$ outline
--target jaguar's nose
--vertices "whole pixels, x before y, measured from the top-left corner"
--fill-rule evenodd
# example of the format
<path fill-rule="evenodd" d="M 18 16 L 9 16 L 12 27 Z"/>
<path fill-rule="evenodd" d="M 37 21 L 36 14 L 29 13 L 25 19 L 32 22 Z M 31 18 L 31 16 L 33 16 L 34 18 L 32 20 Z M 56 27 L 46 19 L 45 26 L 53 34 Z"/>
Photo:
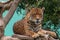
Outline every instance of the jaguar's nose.
<path fill-rule="evenodd" d="M 39 19 L 38 20 L 37 18 L 36 23 L 39 23 Z"/>

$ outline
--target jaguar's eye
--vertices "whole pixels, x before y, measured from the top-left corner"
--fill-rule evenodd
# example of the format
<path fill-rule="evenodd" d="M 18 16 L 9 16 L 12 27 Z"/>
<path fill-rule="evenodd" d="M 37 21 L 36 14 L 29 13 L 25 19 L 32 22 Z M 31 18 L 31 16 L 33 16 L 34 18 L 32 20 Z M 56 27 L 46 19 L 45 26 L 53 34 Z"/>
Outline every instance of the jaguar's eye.
<path fill-rule="evenodd" d="M 34 17 L 35 17 L 35 15 L 31 15 Z"/>
<path fill-rule="evenodd" d="M 38 15 L 43 15 L 41 13 Z"/>

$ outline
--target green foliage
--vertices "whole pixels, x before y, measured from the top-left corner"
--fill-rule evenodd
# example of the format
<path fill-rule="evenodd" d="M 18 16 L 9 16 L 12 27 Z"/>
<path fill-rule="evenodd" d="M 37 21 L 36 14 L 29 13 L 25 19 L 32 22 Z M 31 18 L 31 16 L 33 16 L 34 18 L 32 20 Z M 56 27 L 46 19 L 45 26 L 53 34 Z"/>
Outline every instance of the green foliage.
<path fill-rule="evenodd" d="M 31 8 L 32 7 L 45 7 L 44 18 L 44 22 L 46 22 L 50 20 L 56 25 L 57 23 L 58 25 L 58 21 L 60 18 L 59 14 L 60 16 L 60 0 L 22 0 L 20 4 L 19 2 L 18 9 L 18 11 L 22 11 L 20 10 L 21 8 L 25 9 L 27 7 Z"/>
<path fill-rule="evenodd" d="M 60 8 L 59 10 L 60 6 L 60 0 L 45 0 L 42 4 L 46 9 L 45 8 L 44 20 L 44 21 L 53 20 L 51 21 L 55 24 L 59 24 L 58 23 L 60 12 Z"/>

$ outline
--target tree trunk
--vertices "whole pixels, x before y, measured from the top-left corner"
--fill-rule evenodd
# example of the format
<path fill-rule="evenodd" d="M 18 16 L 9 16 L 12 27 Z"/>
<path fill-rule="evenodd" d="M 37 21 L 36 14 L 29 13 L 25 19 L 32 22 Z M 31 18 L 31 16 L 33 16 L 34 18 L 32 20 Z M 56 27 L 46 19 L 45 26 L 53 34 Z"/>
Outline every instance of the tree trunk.
<path fill-rule="evenodd" d="M 14 0 L 12 4 L 6 4 L 6 5 L 4 5 L 2 4 L 2 5 L 0 4 L 0 6 L 3 9 L 0 11 L 0 25 L 2 22 L 4 23 L 2 26 L 0 26 L 1 29 L 0 30 L 3 30 L 2 33 L 3 35 L 0 34 L 2 38 L 2 36 L 4 35 L 4 29 L 5 27 L 13 15 L 17 7 L 19 2 L 20 2 L 20 0 Z M 10 5 L 11 6 L 7 15 L 4 18 L 2 18 L 2 15 L 5 9 L 7 8 L 7 6 L 9 6 Z M 1 27 L 4 27 L 4 28 L 1 28 Z M 2 21 L 1 18 L 3 19 Z M 0 32 L 1 33 L 1 31 Z M 4 20 L 4 21 L 3 20 Z"/>
<path fill-rule="evenodd" d="M 13 15 L 20 1 L 21 0 L 14 0 L 11 6 L 7 15 L 5 15 L 7 16 L 3 18 L 5 23 L 5 27 L 6 26 Z"/>

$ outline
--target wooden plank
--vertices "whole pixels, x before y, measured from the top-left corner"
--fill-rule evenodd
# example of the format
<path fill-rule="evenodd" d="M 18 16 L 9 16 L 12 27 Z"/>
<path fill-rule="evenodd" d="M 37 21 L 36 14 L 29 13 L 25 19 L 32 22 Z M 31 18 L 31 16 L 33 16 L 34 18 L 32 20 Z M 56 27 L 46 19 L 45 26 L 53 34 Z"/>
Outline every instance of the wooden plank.
<path fill-rule="evenodd" d="M 11 37 L 16 37 L 20 39 L 26 39 L 33 40 L 33 38 L 32 37 L 21 35 L 15 34 Z"/>

